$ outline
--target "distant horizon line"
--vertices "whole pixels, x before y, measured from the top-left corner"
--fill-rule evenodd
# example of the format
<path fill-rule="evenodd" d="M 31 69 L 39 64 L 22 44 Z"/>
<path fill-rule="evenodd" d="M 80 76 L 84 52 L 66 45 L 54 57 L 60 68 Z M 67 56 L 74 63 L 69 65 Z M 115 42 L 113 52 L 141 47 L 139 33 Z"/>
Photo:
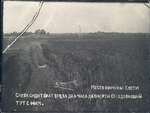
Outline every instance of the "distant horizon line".
<path fill-rule="evenodd" d="M 88 32 L 47 32 L 46 30 L 46 33 L 55 34 L 80 34 L 78 33 L 82 34 L 93 33 L 130 33 L 131 34 L 138 33 L 145 34 L 143 33 L 148 34 L 150 33 L 150 32 L 115 32 L 111 31 L 113 32 L 102 31 Z M 2 34 L 10 34 L 16 32 L 16 33 L 20 33 L 21 32 L 14 31 L 12 32 L 6 32 Z M 34 32 L 30 31 L 26 32 L 27 33 L 35 33 L 35 30 Z"/>

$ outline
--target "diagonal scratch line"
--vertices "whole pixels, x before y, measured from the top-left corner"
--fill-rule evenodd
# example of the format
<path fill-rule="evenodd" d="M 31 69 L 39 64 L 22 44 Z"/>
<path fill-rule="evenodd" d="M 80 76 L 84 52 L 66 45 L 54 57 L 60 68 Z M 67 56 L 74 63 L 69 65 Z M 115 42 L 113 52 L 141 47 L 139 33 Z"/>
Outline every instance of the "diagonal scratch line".
<path fill-rule="evenodd" d="M 144 5 L 150 9 L 150 0 L 147 0 L 148 3 L 144 3 Z"/>
<path fill-rule="evenodd" d="M 148 7 L 150 10 L 150 5 L 149 5 L 146 3 L 143 4 Z"/>
<path fill-rule="evenodd" d="M 2 53 L 5 54 L 3 53 L 7 53 L 6 52 L 18 39 L 31 27 L 36 20 L 39 15 L 40 12 L 44 2 L 42 1 L 41 0 L 40 5 L 38 11 L 36 12 L 32 19 L 22 31 L 14 40 L 15 41 L 13 41 L 4 49 Z"/>

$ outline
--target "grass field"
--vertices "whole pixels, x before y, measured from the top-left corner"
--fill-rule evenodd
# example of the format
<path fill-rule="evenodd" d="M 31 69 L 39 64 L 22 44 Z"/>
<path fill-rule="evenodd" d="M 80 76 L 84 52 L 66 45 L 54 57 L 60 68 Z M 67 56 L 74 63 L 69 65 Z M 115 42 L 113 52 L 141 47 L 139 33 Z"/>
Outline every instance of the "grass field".
<path fill-rule="evenodd" d="M 36 35 L 36 34 L 25 36 L 17 41 L 3 56 L 3 67 L 4 95 L 4 102 L 5 109 L 12 110 L 16 109 L 18 110 L 27 109 L 25 110 L 49 111 L 47 110 L 54 111 L 96 111 L 133 112 L 133 111 L 138 112 L 142 111 L 149 112 L 150 99 L 149 95 L 150 91 L 149 89 L 150 85 L 150 34 L 137 34 L 97 33 L 89 33 L 87 34 L 52 34 L 48 36 L 46 35 Z M 41 92 L 74 93 L 78 92 L 83 93 L 91 93 L 93 92 L 89 89 L 92 84 L 111 85 L 137 85 L 140 87 L 140 91 L 143 95 L 144 98 L 141 100 L 126 100 L 122 101 L 114 100 L 116 101 L 108 100 L 77 100 L 68 102 L 67 100 L 62 100 L 58 101 L 52 100 L 44 100 L 47 106 L 41 107 L 31 107 L 17 108 L 15 105 L 15 100 L 14 96 L 15 92 Z M 55 87 L 56 82 L 62 82 L 67 83 L 70 81 L 76 81 L 76 84 L 68 84 L 68 87 L 73 89 L 73 91 L 63 89 Z M 4 49 L 13 39 L 10 39 L 6 36 L 3 41 L 4 41 L 3 45 Z M 138 93 L 133 91 L 132 93 Z M 103 93 L 101 92 L 95 92 L 98 93 Z"/>

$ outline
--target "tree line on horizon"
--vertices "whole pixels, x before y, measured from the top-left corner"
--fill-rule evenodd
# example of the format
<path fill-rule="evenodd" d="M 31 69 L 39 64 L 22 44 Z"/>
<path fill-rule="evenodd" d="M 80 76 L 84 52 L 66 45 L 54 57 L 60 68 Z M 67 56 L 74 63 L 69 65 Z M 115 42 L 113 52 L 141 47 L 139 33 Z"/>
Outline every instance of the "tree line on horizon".
<path fill-rule="evenodd" d="M 90 32 L 86 34 L 108 34 L 113 35 L 117 34 L 115 35 L 120 34 L 132 34 L 136 35 L 141 34 L 150 35 L 150 33 L 127 33 L 113 32 L 106 32 L 99 31 L 95 32 Z M 31 32 L 26 32 L 22 35 L 30 35 L 34 34 L 41 35 L 50 35 L 50 32 L 45 31 L 47 30 L 42 29 L 38 29 L 33 32 L 29 31 Z M 15 32 L 17 31 L 9 33 L 4 33 L 4 35 L 9 36 L 17 36 L 22 32 Z M 70 34 L 70 33 L 69 32 L 69 34 Z M 71 34 L 72 34 L 72 33 L 71 32 Z M 73 34 L 74 34 L 74 33 L 73 32 Z"/>
<path fill-rule="evenodd" d="M 36 32 L 25 32 L 24 35 L 39 34 L 45 34 L 43 35 L 48 34 L 49 34 L 51 33 L 47 32 L 43 29 L 38 29 L 36 30 L 34 31 Z M 20 34 L 20 32 L 18 32 L 14 31 L 16 32 L 6 33 L 4 34 L 7 35 L 16 36 Z"/>

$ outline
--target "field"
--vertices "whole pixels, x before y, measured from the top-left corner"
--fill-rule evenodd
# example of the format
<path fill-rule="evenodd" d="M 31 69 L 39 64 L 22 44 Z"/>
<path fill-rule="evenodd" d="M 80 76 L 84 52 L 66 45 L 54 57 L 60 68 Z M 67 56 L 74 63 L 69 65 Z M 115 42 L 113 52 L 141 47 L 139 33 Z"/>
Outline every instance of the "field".
<path fill-rule="evenodd" d="M 150 89 L 149 91 L 150 85 L 150 34 L 139 34 L 105 33 L 72 34 L 60 34 L 40 35 L 34 34 L 25 36 L 18 40 L 3 56 L 3 77 L 4 91 L 3 95 L 4 99 L 3 104 L 8 111 L 18 110 L 35 111 L 80 111 L 80 113 L 84 111 L 100 111 L 107 112 L 111 111 L 116 112 L 142 112 L 140 111 L 150 112 L 149 105 L 150 107 Z M 27 92 L 38 93 L 45 92 L 52 93 L 50 92 L 65 93 L 92 93 L 89 87 L 93 84 L 110 85 L 137 85 L 140 87 L 140 91 L 143 95 L 144 98 L 141 100 L 106 100 L 76 100 L 72 101 L 64 100 L 43 100 L 47 104 L 43 107 L 16 107 L 15 102 L 14 94 L 17 92 Z M 56 83 L 61 83 L 61 82 L 65 83 L 67 87 L 74 90 L 69 90 L 56 87 Z M 5 48 L 13 39 L 8 38 L 6 35 L 3 41 L 3 47 Z M 132 93 L 139 93 L 133 91 Z M 123 92 L 117 92 L 120 93 L 125 93 Z"/>

